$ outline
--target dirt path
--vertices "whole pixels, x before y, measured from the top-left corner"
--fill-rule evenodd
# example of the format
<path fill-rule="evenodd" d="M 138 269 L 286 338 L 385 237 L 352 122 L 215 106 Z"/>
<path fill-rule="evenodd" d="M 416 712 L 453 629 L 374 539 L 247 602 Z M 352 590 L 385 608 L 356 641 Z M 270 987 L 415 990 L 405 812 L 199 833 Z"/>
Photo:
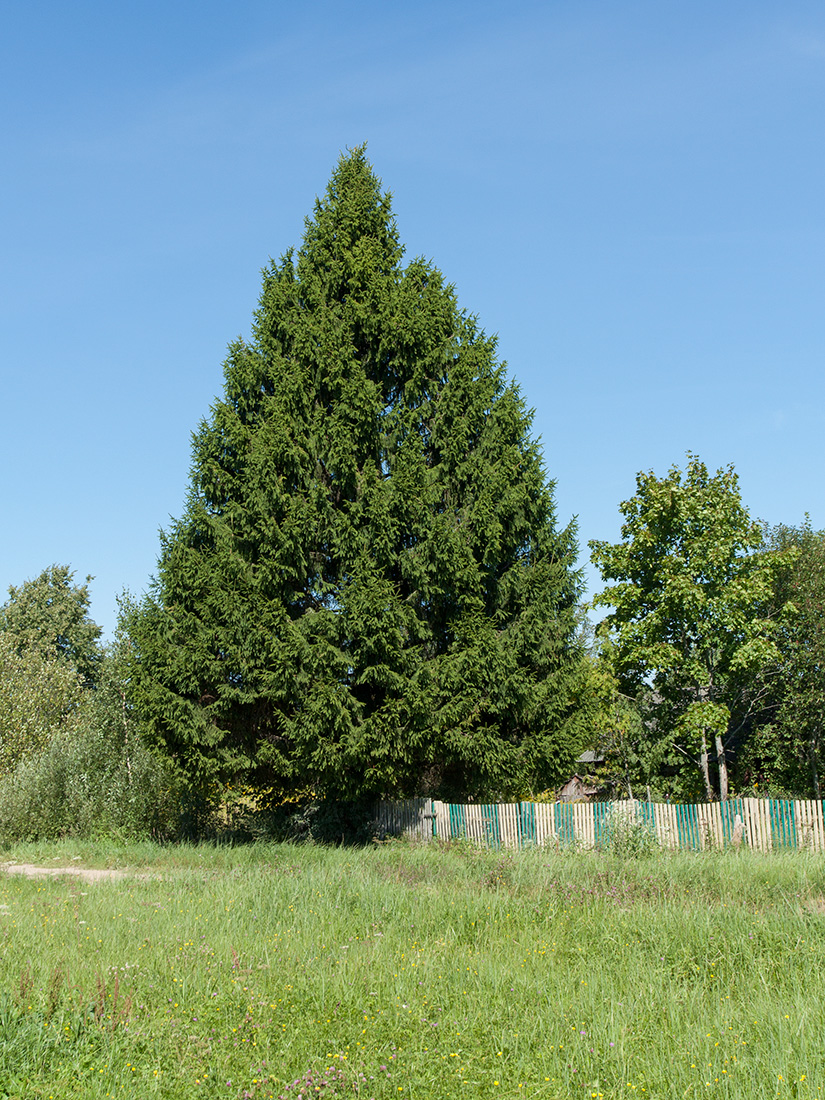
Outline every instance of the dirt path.
<path fill-rule="evenodd" d="M 30 878 L 68 876 L 74 876 L 85 882 L 95 882 L 103 880 L 121 879 L 126 876 L 126 872 L 114 869 L 95 869 L 69 866 L 49 868 L 27 863 L 8 863 L 0 864 L 0 868 L 8 874 L 19 874 Z"/>

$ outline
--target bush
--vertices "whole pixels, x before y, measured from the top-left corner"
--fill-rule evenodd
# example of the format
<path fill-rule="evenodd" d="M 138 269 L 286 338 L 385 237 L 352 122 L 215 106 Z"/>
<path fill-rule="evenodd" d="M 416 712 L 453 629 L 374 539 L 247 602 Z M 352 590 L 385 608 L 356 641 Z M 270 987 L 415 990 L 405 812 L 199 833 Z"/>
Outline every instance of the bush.
<path fill-rule="evenodd" d="M 375 803 L 369 800 L 354 801 L 322 800 L 309 795 L 297 802 L 291 801 L 239 815 L 234 822 L 240 833 L 251 838 L 338 845 L 366 845 L 373 840 L 375 833 Z"/>
<path fill-rule="evenodd" d="M 68 663 L 56 657 L 49 657 L 33 649 L 19 651 L 8 633 L 0 631 L 0 761 L 0 776 L 8 776 L 26 754 L 42 750 L 59 729 L 66 728 L 75 722 L 85 691 L 77 674 Z"/>
<path fill-rule="evenodd" d="M 4 841 L 49 839 L 67 835 L 78 836 L 166 837 L 177 831 L 180 806 L 178 785 L 168 764 L 151 753 L 139 740 L 114 739 L 106 729 L 92 722 L 86 714 L 77 723 L 60 729 L 40 753 L 27 755 L 10 774 L 0 780 L 0 836 Z"/>
<path fill-rule="evenodd" d="M 613 803 L 608 813 L 606 849 L 612 854 L 627 858 L 637 858 L 651 855 L 659 851 L 659 843 L 654 827 L 643 820 L 639 815 L 634 805 Z"/>

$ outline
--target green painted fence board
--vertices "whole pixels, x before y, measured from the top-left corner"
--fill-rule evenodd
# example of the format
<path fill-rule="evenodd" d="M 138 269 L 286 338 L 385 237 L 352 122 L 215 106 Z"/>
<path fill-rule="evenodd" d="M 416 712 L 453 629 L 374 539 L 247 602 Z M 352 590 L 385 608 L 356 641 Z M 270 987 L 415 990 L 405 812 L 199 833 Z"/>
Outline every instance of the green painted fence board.
<path fill-rule="evenodd" d="M 734 798 L 711 808 L 689 804 L 664 805 L 642 802 L 573 804 L 566 802 L 538 805 L 530 801 L 508 804 L 448 804 L 425 799 L 412 799 L 400 802 L 382 802 L 376 807 L 375 822 L 378 835 L 401 835 L 426 840 L 435 837 L 442 840 L 467 838 L 491 848 L 521 847 L 554 841 L 561 847 L 603 845 L 608 844 L 613 812 L 629 813 L 650 828 L 655 829 L 662 845 L 697 850 L 709 843 L 727 847 L 752 844 L 760 850 L 806 848 L 817 851 L 825 851 L 825 802 Z M 538 809 L 544 823 L 539 830 Z"/>
<path fill-rule="evenodd" d="M 797 846 L 794 806 L 793 801 L 780 799 L 769 799 L 771 832 L 773 846 L 788 848 Z"/>
<path fill-rule="evenodd" d="M 536 844 L 536 820 L 535 803 L 529 802 L 521 802 L 519 805 L 519 837 L 520 845 L 532 844 Z"/>
<path fill-rule="evenodd" d="M 467 833 L 464 806 L 460 804 L 449 804 L 450 839 L 457 839 L 466 837 Z"/>
<path fill-rule="evenodd" d="M 481 806 L 482 816 L 485 827 L 488 847 L 501 848 L 501 841 L 498 814 L 498 808 L 496 804 L 486 804 Z"/>
<path fill-rule="evenodd" d="M 609 809 L 611 804 L 606 802 L 593 803 L 594 823 L 594 832 L 596 845 L 605 844 L 608 838 L 609 826 Z"/>
<path fill-rule="evenodd" d="M 573 805 L 570 803 L 554 803 L 556 835 L 561 846 L 571 846 L 575 844 L 575 839 L 573 816 Z"/>

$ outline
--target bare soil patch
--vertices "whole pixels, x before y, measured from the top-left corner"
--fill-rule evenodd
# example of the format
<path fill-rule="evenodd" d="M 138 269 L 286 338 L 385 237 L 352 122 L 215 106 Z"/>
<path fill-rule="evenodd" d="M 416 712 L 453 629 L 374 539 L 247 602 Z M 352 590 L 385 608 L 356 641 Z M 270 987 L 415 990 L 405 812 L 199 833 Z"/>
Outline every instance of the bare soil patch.
<path fill-rule="evenodd" d="M 69 876 L 74 876 L 85 882 L 95 882 L 103 880 L 121 879 L 127 875 L 125 871 L 114 869 L 98 869 L 68 866 L 49 868 L 27 863 L 7 863 L 0 866 L 8 874 L 19 874 L 31 878 Z"/>

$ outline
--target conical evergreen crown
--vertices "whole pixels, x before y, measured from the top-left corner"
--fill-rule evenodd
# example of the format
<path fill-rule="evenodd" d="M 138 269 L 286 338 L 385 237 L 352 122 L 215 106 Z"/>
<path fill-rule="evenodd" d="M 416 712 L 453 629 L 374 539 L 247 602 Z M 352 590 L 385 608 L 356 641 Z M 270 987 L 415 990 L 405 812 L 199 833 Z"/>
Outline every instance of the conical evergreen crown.
<path fill-rule="evenodd" d="M 547 785 L 568 767 L 580 740 L 582 664 L 572 637 L 576 583 L 573 530 L 556 530 L 552 495 L 521 397 L 496 359 L 495 345 L 457 305 L 454 292 L 434 266 L 417 259 L 405 266 L 390 203 L 360 148 L 342 157 L 306 228 L 302 248 L 266 268 L 251 341 L 232 344 L 225 367 L 225 393 L 194 438 L 191 492 L 185 515 L 164 538 L 155 590 L 131 625 L 140 660 L 136 668 L 137 697 L 159 740 L 196 774 L 244 774 L 262 783 L 307 786 L 329 793 L 495 795 Z"/>

